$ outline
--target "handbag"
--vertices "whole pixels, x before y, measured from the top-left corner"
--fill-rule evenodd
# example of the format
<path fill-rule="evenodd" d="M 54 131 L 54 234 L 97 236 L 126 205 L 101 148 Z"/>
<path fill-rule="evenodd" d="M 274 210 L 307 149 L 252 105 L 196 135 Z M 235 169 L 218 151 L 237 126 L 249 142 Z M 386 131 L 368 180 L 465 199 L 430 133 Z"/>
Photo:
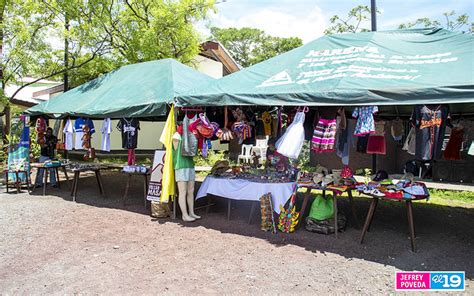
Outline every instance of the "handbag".
<path fill-rule="evenodd" d="M 184 156 L 194 156 L 198 153 L 197 152 L 198 141 L 196 137 L 193 133 L 189 131 L 189 127 L 190 121 L 186 114 L 183 120 L 183 132 L 181 146 L 181 155 Z"/>
<path fill-rule="evenodd" d="M 328 219 L 332 217 L 334 213 L 334 207 L 333 200 L 334 199 L 330 198 L 325 199 L 321 194 L 318 194 L 313 202 L 311 206 L 310 212 L 308 217 L 310 217 L 317 220 L 324 220 Z"/>

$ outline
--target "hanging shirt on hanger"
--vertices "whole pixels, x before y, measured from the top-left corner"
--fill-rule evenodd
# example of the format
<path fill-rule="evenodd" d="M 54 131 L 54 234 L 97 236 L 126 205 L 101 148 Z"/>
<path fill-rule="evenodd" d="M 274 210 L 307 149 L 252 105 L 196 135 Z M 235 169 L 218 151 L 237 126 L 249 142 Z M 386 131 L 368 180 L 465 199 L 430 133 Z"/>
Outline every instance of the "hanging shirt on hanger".
<path fill-rule="evenodd" d="M 422 105 L 416 105 L 411 119 L 416 128 L 416 150 L 415 157 L 419 160 L 427 160 L 438 159 L 441 157 L 442 145 L 444 139 L 445 129 L 448 118 L 450 118 L 449 111 L 449 107 L 446 105 L 436 105 L 432 106 Z"/>
<path fill-rule="evenodd" d="M 74 124 L 75 140 L 75 149 L 83 149 L 83 140 L 84 132 L 83 128 L 84 126 L 88 126 L 90 136 L 95 133 L 95 130 L 94 125 L 92 120 L 87 118 L 77 118 Z"/>
<path fill-rule="evenodd" d="M 373 115 L 378 112 L 378 106 L 364 106 L 362 107 L 356 107 L 352 114 L 353 117 L 358 119 L 354 133 L 357 136 L 362 136 L 373 133 L 375 130 L 375 123 Z"/>
<path fill-rule="evenodd" d="M 127 149 L 134 149 L 137 147 L 138 135 L 138 130 L 140 129 L 140 125 L 138 120 L 133 118 L 122 118 L 117 125 L 117 129 L 122 132 L 122 148 Z"/>
<path fill-rule="evenodd" d="M 101 129 L 102 137 L 102 141 L 101 150 L 105 151 L 110 152 L 110 135 L 112 131 L 111 120 L 110 118 L 106 118 L 105 120 L 104 118 L 103 124 Z"/>
<path fill-rule="evenodd" d="M 73 135 L 74 133 L 74 126 L 72 120 L 68 119 L 66 122 L 66 123 L 63 130 L 65 147 L 65 150 L 72 150 L 74 147 Z"/>

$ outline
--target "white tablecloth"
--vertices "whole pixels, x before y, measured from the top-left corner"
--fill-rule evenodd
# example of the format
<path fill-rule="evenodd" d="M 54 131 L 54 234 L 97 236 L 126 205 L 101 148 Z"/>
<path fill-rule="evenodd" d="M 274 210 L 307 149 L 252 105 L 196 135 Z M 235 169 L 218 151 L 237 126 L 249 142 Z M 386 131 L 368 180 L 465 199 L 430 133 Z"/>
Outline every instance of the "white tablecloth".
<path fill-rule="evenodd" d="M 280 204 L 284 205 L 292 195 L 296 182 L 282 183 L 265 183 L 253 182 L 241 179 L 234 179 L 218 178 L 207 176 L 203 182 L 197 194 L 196 200 L 197 199 L 204 197 L 208 194 L 214 195 L 236 200 L 242 200 L 259 201 L 263 195 L 270 192 L 272 196 L 273 207 L 275 212 L 280 213 Z"/>

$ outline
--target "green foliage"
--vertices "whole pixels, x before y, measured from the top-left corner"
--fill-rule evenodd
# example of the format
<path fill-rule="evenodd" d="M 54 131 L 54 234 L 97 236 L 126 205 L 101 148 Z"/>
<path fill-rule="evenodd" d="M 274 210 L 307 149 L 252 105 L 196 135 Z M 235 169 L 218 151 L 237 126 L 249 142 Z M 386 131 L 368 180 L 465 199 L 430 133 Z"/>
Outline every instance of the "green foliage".
<path fill-rule="evenodd" d="M 221 43 L 230 53 L 235 60 L 243 67 L 247 67 L 288 51 L 302 45 L 302 41 L 300 38 L 296 37 L 285 38 L 266 35 L 264 31 L 258 29 L 246 27 L 238 29 L 236 28 L 223 28 L 212 27 L 211 30 L 212 37 Z"/>
<path fill-rule="evenodd" d="M 224 160 L 229 160 L 227 156 L 225 155 L 225 151 L 219 151 L 209 150 L 207 154 L 207 157 L 203 157 L 202 155 L 198 155 L 194 157 L 195 166 L 212 167 L 217 161 Z"/>
<path fill-rule="evenodd" d="M 474 192 L 470 191 L 458 191 L 450 190 L 434 189 L 430 189 L 430 197 L 432 197 L 447 200 L 456 200 L 468 203 L 474 203 Z"/>
<path fill-rule="evenodd" d="M 438 27 L 443 27 L 451 31 L 459 31 L 465 33 L 474 33 L 474 22 L 470 22 L 468 14 L 465 13 L 457 16 L 455 10 L 443 13 L 446 22 L 445 22 L 444 26 L 437 20 L 433 20 L 427 17 L 419 18 L 413 22 L 409 22 L 405 23 L 399 25 L 399 29 L 403 29 L 419 27 L 423 28 Z"/>
<path fill-rule="evenodd" d="M 360 5 L 351 9 L 348 13 L 346 17 L 342 17 L 335 15 L 330 18 L 330 25 L 324 32 L 324 34 L 330 34 L 350 32 L 354 33 L 359 32 L 366 32 L 371 30 L 360 26 L 365 22 L 370 21 L 371 17 L 371 9 L 366 5 Z M 376 12 L 379 13 L 379 11 Z"/>

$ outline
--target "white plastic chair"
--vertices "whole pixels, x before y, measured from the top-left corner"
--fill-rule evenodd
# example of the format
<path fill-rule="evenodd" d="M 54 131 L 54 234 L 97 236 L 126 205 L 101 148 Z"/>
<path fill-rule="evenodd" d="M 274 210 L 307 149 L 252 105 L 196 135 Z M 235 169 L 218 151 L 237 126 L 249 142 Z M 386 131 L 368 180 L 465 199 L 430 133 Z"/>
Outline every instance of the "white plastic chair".
<path fill-rule="evenodd" d="M 267 139 L 257 139 L 256 141 L 256 145 L 252 147 L 252 150 L 257 152 L 256 153 L 260 156 L 260 163 L 264 163 L 266 158 L 266 154 L 268 146 L 268 136 Z"/>
<path fill-rule="evenodd" d="M 241 153 L 238 157 L 238 164 L 240 164 L 240 161 L 243 160 L 245 164 L 246 163 L 251 163 L 252 157 L 251 153 L 253 146 L 251 145 L 247 145 L 243 144 L 242 147 Z"/>

